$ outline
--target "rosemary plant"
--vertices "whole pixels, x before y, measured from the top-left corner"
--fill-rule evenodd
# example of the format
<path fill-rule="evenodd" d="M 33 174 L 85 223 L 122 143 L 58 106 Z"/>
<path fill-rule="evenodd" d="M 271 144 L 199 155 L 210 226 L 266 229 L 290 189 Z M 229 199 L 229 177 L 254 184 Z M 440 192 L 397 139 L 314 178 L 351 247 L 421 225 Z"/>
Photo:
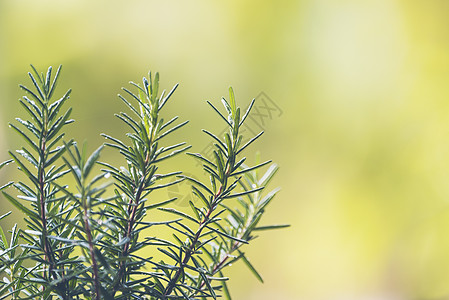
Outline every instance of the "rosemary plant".
<path fill-rule="evenodd" d="M 28 116 L 24 119 L 18 118 L 16 123 L 9 126 L 25 140 L 25 147 L 10 153 L 11 159 L 0 164 L 0 169 L 14 163 L 28 181 L 10 182 L 0 187 L 5 198 L 23 213 L 26 229 L 20 229 L 16 224 L 7 234 L 0 226 L 0 272 L 3 276 L 0 286 L 0 299 L 200 299 L 224 297 L 231 300 L 224 269 L 241 259 L 261 282 L 261 277 L 244 253 L 243 247 L 256 237 L 255 231 L 282 228 L 288 225 L 258 226 L 266 208 L 279 190 L 263 191 L 279 168 L 269 161 L 247 166 L 243 152 L 261 136 L 263 132 L 245 141 L 240 131 L 254 104 L 254 99 L 244 114 L 237 105 L 232 87 L 229 91 L 229 99 L 221 99 L 226 113 L 220 112 L 212 103 L 208 103 L 229 128 L 223 136 L 218 136 L 207 130 L 203 130 L 212 140 L 214 149 L 212 160 L 198 153 L 186 153 L 200 161 L 208 182 L 182 175 L 182 171 L 159 173 L 160 163 L 190 149 L 185 141 L 166 146 L 163 139 L 185 126 L 187 122 L 177 122 L 178 116 L 165 121 L 160 112 L 178 87 L 159 93 L 159 73 L 143 78 L 142 85 L 131 82 L 134 90 L 124 88 L 125 96 L 118 95 L 129 111 L 115 115 L 130 129 L 125 141 L 105 133 L 106 142 L 90 155 L 73 140 L 65 138 L 64 127 L 74 121 L 70 119 L 71 108 L 63 109 L 70 95 L 70 90 L 54 101 L 54 96 L 61 69 L 53 76 L 51 66 L 45 75 L 33 67 L 29 75 L 33 88 L 19 85 L 26 94 L 19 102 Z M 180 211 L 170 206 L 177 198 L 157 200 L 153 192 L 185 180 L 189 181 L 197 201 L 190 201 L 190 211 Z M 100 154 L 105 146 L 116 150 L 124 159 L 125 165 L 100 161 Z M 146 235 L 147 228 L 163 226 L 172 233 L 172 239 Z M 151 210 L 167 213 L 165 221 L 151 221 L 146 214 Z M 269 165 L 268 170 L 259 177 L 260 168 Z M 12 212 L 1 212 L 0 220 L 9 216 Z M 12 196 L 11 187 L 18 192 L 18 196 Z"/>

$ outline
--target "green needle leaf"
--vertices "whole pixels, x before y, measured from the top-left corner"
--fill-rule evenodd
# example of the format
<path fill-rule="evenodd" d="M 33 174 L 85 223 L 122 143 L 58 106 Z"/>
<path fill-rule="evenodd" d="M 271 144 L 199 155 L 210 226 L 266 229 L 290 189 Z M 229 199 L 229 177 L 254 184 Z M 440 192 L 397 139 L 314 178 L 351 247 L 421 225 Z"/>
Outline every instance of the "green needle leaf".
<path fill-rule="evenodd" d="M 164 208 L 160 207 L 157 209 L 164 211 L 174 214 L 178 215 L 192 221 L 196 223 L 200 223 L 196 219 L 187 214 L 172 208 Z"/>
<path fill-rule="evenodd" d="M 8 160 L 4 162 L 0 163 L 0 170 L 5 166 L 13 162 L 15 160 L 9 159 L 11 160 Z"/>
<path fill-rule="evenodd" d="M 287 224 L 283 224 L 281 225 L 274 225 L 262 226 L 256 227 L 252 230 L 257 231 L 272 230 L 286 228 L 290 227 L 292 225 Z"/>
<path fill-rule="evenodd" d="M 234 115 L 236 114 L 236 104 L 234 92 L 232 87 L 230 87 L 229 90 L 230 100 L 230 104 L 233 116 Z"/>
<path fill-rule="evenodd" d="M 29 209 L 23 205 L 17 200 L 16 199 L 5 192 L 2 192 L 3 195 L 17 208 L 28 216 L 37 219 L 39 219 L 39 216 L 33 211 Z"/>
<path fill-rule="evenodd" d="M 241 256 L 242 259 L 246 265 L 250 270 L 256 277 L 262 284 L 264 282 L 262 277 L 261 276 L 258 272 L 246 257 L 244 253 L 243 254 L 240 250 L 238 251 Z"/>
<path fill-rule="evenodd" d="M 96 150 L 95 150 L 89 158 L 88 158 L 83 170 L 83 173 L 85 177 L 87 177 L 95 163 L 96 162 L 98 161 L 100 154 L 101 151 L 104 147 L 104 145 L 102 145 Z"/>

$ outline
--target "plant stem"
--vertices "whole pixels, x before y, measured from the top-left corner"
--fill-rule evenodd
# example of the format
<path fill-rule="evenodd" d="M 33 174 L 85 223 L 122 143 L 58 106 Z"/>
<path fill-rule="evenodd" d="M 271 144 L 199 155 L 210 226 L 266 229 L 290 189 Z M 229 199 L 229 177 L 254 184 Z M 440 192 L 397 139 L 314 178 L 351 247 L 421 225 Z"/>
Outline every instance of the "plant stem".
<path fill-rule="evenodd" d="M 189 261 L 191 257 L 195 251 L 195 247 L 203 230 L 208 223 L 211 215 L 215 210 L 218 205 L 218 200 L 220 200 L 222 196 L 223 192 L 226 188 L 227 180 L 229 176 L 229 171 L 225 175 L 225 179 L 223 184 L 220 187 L 219 191 L 214 196 L 210 206 L 207 212 L 202 220 L 199 225 L 199 227 L 185 254 L 184 258 L 179 268 L 176 272 L 173 278 L 169 283 L 166 288 L 163 295 L 164 299 L 167 299 L 167 296 L 169 296 L 173 290 L 177 281 L 179 280 L 179 278 L 184 272 L 185 267 Z"/>
<path fill-rule="evenodd" d="M 90 226 L 89 222 L 90 218 L 89 213 L 90 208 L 87 202 L 86 196 L 85 194 L 84 185 L 83 188 L 83 193 L 82 197 L 83 209 L 83 223 L 85 231 L 87 236 L 89 247 L 90 254 L 92 261 L 93 274 L 95 293 L 95 298 L 96 300 L 100 300 L 100 285 L 98 273 L 98 266 L 96 260 L 96 255 L 94 249 L 94 245 L 92 241 L 92 235 Z"/>
<path fill-rule="evenodd" d="M 145 186 L 145 179 L 148 174 L 145 171 L 149 165 L 149 151 L 146 156 L 145 163 L 145 167 L 142 173 L 143 173 L 139 184 L 135 193 L 134 199 L 130 199 L 128 206 L 128 211 L 130 215 L 126 232 L 125 238 L 130 239 L 123 245 L 123 249 L 121 252 L 120 257 L 124 257 L 128 256 L 129 247 L 131 242 L 132 229 L 133 229 L 135 222 L 136 214 L 138 207 L 141 201 L 141 197 Z M 126 274 L 125 270 L 126 266 L 126 260 L 123 260 L 120 262 L 118 274 L 112 288 L 114 294 L 116 294 L 119 283 L 123 281 L 123 279 Z"/>
<path fill-rule="evenodd" d="M 239 242 L 235 241 L 231 249 L 225 255 L 220 262 L 216 264 L 213 268 L 211 274 L 213 275 L 217 273 L 220 269 L 227 261 L 232 253 L 239 248 L 242 244 L 243 243 Z M 198 289 L 199 290 L 201 290 L 207 282 L 203 281 Z M 192 296 L 195 296 L 198 292 L 199 291 L 195 291 Z M 240 238 L 245 234 L 242 234 L 242 235 L 237 238 Z"/>
<path fill-rule="evenodd" d="M 42 238 L 44 253 L 44 260 L 48 262 L 48 275 L 44 267 L 44 272 L 43 277 L 50 280 L 51 276 L 55 280 L 59 279 L 56 270 L 55 272 L 56 266 L 53 249 L 48 238 L 47 219 L 47 208 L 46 201 L 48 196 L 46 189 L 46 173 L 45 166 L 47 162 L 47 150 L 48 127 L 49 123 L 48 116 L 48 102 L 45 102 L 43 109 L 43 123 L 42 134 L 39 143 L 39 154 L 38 177 L 39 203 L 40 205 L 40 215 L 42 226 Z M 56 287 L 59 291 L 59 295 L 63 297 L 63 299 L 69 299 L 67 294 L 68 290 L 64 285 L 64 280 L 56 285 Z M 64 276 L 64 270 L 61 275 Z M 64 268 L 63 264 L 61 267 Z"/>

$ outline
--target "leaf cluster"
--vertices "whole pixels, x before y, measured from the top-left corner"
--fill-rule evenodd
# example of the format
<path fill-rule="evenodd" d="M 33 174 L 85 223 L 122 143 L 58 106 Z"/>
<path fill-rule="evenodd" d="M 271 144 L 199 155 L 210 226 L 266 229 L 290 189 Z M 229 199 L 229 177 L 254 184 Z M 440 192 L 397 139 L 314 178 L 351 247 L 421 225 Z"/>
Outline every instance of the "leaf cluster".
<path fill-rule="evenodd" d="M 186 154 L 200 161 L 207 178 L 206 182 L 183 175 L 181 171 L 166 173 L 158 172 L 162 162 L 188 150 L 190 146 L 183 142 L 166 146 L 163 138 L 185 126 L 187 122 L 178 122 L 178 116 L 165 121 L 160 112 L 176 90 L 177 84 L 168 93 L 159 91 L 159 74 L 145 76 L 140 84 L 130 82 L 133 89 L 123 88 L 124 95 L 117 95 L 130 112 L 115 115 L 130 129 L 123 140 L 103 133 L 106 142 L 90 154 L 73 140 L 65 138 L 64 127 L 72 123 L 71 108 L 64 109 L 71 89 L 54 101 L 54 94 L 62 67 L 52 76 L 51 66 L 45 74 L 39 72 L 32 66 L 31 78 L 32 88 L 19 85 L 26 94 L 19 102 L 28 116 L 24 119 L 19 118 L 9 126 L 25 140 L 25 146 L 9 154 L 12 158 L 0 165 L 0 169 L 14 163 L 28 180 L 8 183 L 0 187 L 3 196 L 25 215 L 26 229 L 21 229 L 16 225 L 6 234 L 0 226 L 0 273 L 5 275 L 0 284 L 0 299 L 200 299 L 224 297 L 231 299 L 223 269 L 241 259 L 261 282 L 262 278 L 246 256 L 242 248 L 256 237 L 256 231 L 281 228 L 288 225 L 260 226 L 259 222 L 267 206 L 277 193 L 278 189 L 264 194 L 264 189 L 279 168 L 269 161 L 247 166 L 241 153 L 261 136 L 262 132 L 245 142 L 240 130 L 254 105 L 254 99 L 244 114 L 237 105 L 233 90 L 229 89 L 229 99 L 222 98 L 225 114 L 208 102 L 229 129 L 221 137 L 207 130 L 202 131 L 211 138 L 214 147 L 212 159 L 195 152 Z M 185 211 L 172 208 L 177 198 L 158 200 L 152 193 L 185 180 L 189 182 L 197 201 L 190 201 L 190 210 Z M 115 150 L 124 158 L 125 165 L 100 161 L 101 153 L 105 147 Z M 146 229 L 164 227 L 172 233 L 172 239 L 146 235 Z M 168 217 L 165 221 L 152 221 L 147 217 L 150 210 L 159 211 Z M 259 178 L 259 169 L 268 165 L 267 171 Z M 8 189 L 13 189 L 19 194 L 14 196 Z M 9 216 L 10 212 L 0 216 L 0 220 Z M 150 258 L 150 253 L 163 259 Z"/>

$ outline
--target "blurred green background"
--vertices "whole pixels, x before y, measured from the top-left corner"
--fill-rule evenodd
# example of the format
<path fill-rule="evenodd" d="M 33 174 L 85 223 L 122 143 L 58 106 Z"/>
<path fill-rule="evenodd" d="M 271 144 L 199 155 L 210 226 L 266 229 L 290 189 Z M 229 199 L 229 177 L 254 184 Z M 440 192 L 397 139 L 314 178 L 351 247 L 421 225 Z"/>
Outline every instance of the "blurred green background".
<path fill-rule="evenodd" d="M 150 70 L 161 72 L 161 85 L 168 90 L 179 81 L 180 86 L 164 112 L 167 117 L 177 115 L 192 122 L 177 135 L 178 140 L 187 139 L 199 153 L 209 141 L 199 130 L 206 127 L 220 133 L 223 125 L 204 101 L 209 99 L 217 105 L 229 86 L 233 86 L 240 105 L 244 107 L 262 91 L 283 111 L 265 119 L 265 135 L 251 150 L 259 149 L 263 159 L 272 159 L 282 167 L 272 187 L 281 186 L 282 190 L 267 212 L 264 223 L 290 223 L 293 227 L 281 231 L 262 234 L 247 251 L 266 281 L 262 286 L 240 262 L 230 269 L 232 293 L 236 299 L 309 299 L 314 300 L 389 299 L 448 299 L 449 289 L 449 0 L 378 0 L 220 1 L 82 0 L 0 0 L 0 159 L 7 160 L 7 150 L 19 148 L 21 141 L 6 127 L 15 116 L 22 115 L 17 100 L 22 94 L 18 87 L 19 82 L 29 84 L 26 74 L 31 63 L 41 70 L 63 64 L 63 75 L 58 94 L 70 87 L 74 89 L 70 101 L 76 123 L 67 134 L 81 142 L 87 140 L 92 150 L 104 141 L 98 134 L 105 132 L 120 136 L 125 130 L 112 114 L 125 109 L 116 96 L 129 80 L 138 81 Z M 193 174 L 201 171 L 186 157 L 178 157 L 167 168 L 182 168 Z M 0 182 L 5 183 L 15 174 L 12 168 L 5 168 L 0 175 Z M 4 199 L 0 198 L 1 212 L 11 209 Z M 113 152 L 104 152 L 103 160 L 114 159 Z M 21 220 L 18 214 L 8 222 Z"/>

